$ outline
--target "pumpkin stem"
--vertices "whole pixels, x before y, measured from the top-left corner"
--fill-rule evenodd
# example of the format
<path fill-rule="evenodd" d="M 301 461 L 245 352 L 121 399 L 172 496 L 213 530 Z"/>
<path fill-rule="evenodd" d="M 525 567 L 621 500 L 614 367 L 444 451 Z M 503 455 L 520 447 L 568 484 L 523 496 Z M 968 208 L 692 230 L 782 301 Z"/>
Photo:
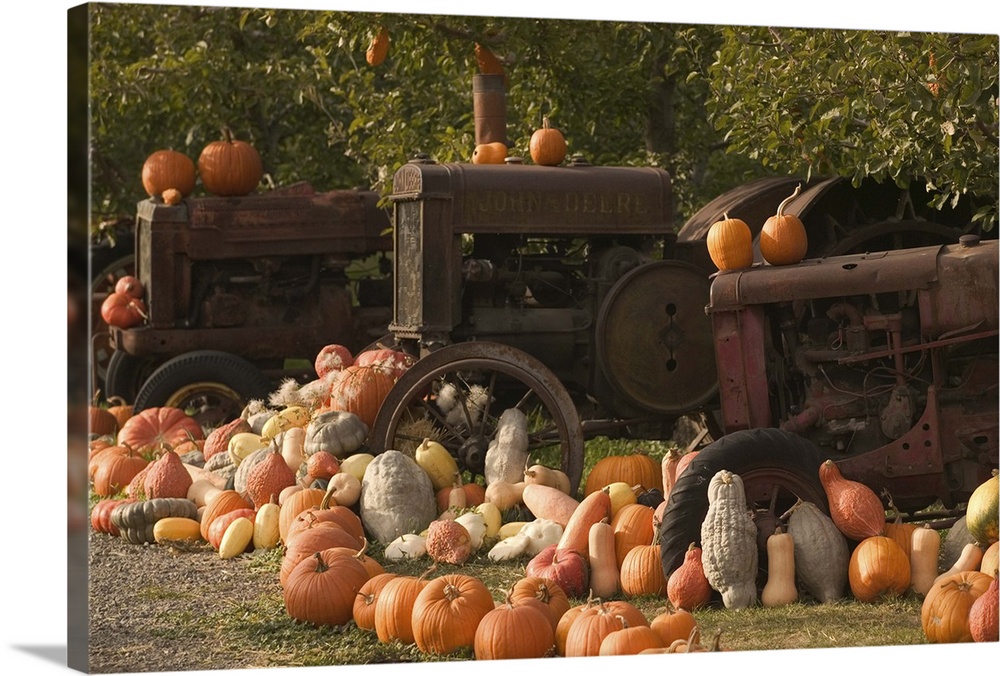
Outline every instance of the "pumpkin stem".
<path fill-rule="evenodd" d="M 777 209 L 776 216 L 780 219 L 783 214 L 783 210 L 787 204 L 799 195 L 801 187 L 801 184 L 797 184 L 797 185 L 792 194 L 780 203 Z"/>
<path fill-rule="evenodd" d="M 225 142 L 232 144 L 233 140 L 232 132 L 228 125 L 224 125 L 222 128 L 222 132 L 223 136 Z"/>

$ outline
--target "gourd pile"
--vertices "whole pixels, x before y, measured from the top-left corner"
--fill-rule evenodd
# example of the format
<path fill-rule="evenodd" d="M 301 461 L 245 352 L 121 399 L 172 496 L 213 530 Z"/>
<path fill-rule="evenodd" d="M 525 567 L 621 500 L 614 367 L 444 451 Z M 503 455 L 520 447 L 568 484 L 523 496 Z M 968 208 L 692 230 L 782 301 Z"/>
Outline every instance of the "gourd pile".
<path fill-rule="evenodd" d="M 659 518 L 678 476 L 699 452 L 668 452 L 660 462 L 640 451 L 603 458 L 590 471 L 579 497 L 569 494 L 569 478 L 560 470 L 530 461 L 526 418 L 518 409 L 504 410 L 488 452 L 483 482 L 468 480 L 444 446 L 429 437 L 410 450 L 387 450 L 373 457 L 364 446 L 370 424 L 388 388 L 413 363 L 406 354 L 383 348 L 355 355 L 334 344 L 316 355 L 316 380 L 301 386 L 287 383 L 272 397 L 292 402 L 272 409 L 257 401 L 237 419 L 207 433 L 182 410 L 163 406 L 133 413 L 127 405 L 91 409 L 90 481 L 98 500 L 90 513 L 93 530 L 137 544 L 210 546 L 223 560 L 277 547 L 282 551 L 279 579 L 288 616 L 313 625 L 355 625 L 385 641 L 411 643 L 427 653 L 446 654 L 466 646 L 480 659 L 688 652 L 719 649 L 718 638 L 703 645 L 693 611 L 709 606 L 718 595 L 727 609 L 793 604 L 806 594 L 822 604 L 852 597 L 866 604 L 909 593 L 923 597 L 921 623 L 928 642 L 997 641 L 997 474 L 973 493 L 966 516 L 952 527 L 944 544 L 936 530 L 887 518 L 880 499 L 866 486 L 843 477 L 832 460 L 822 464 L 819 477 L 829 500 L 829 514 L 802 500 L 789 510 L 766 541 L 766 579 L 758 568 L 757 530 L 746 507 L 742 478 L 720 470 L 707 485 L 709 508 L 701 527 L 701 543 L 692 543 L 681 565 L 666 577 L 660 554 Z M 497 604 L 482 580 L 463 572 L 463 565 L 476 555 L 495 561 L 523 561 L 524 573 Z M 663 596 L 665 611 L 648 619 L 630 599 Z M 425 558 L 428 566 L 421 576 L 391 572 L 394 561 Z M 958 550 L 948 570 L 938 570 L 942 546 Z M 380 543 L 378 558 L 368 552 L 372 541 Z"/>

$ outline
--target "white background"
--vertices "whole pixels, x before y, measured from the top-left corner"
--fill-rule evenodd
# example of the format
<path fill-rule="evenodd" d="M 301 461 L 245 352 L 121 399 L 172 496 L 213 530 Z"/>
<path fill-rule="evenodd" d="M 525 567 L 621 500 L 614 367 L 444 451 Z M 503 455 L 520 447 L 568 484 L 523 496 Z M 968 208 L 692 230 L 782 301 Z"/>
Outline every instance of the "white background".
<path fill-rule="evenodd" d="M 4 252 L 5 319 L 0 381 L 5 409 L 3 463 L 2 557 L 5 568 L 3 665 L 7 674 L 66 672 L 66 471 L 64 443 L 66 351 L 65 310 L 65 170 L 66 12 L 71 3 L 22 0 L 5 4 L 2 21 L 2 177 L 0 191 Z M 957 32 L 999 33 L 995 3 L 923 1 L 900 2 L 843 0 L 821 3 L 711 1 L 679 4 L 633 0 L 589 4 L 606 9 L 584 8 L 579 1 L 551 0 L 547 3 L 509 0 L 490 9 L 505 15 L 646 21 L 802 26 L 836 28 L 875 28 Z M 565 668 L 664 668 L 693 668 L 710 671 L 735 666 L 789 673 L 872 671 L 887 663 L 910 674 L 950 673 L 956 663 L 976 670 L 997 663 L 1000 643 L 942 647 L 928 646 L 867 649 L 829 649 L 699 656 L 695 664 L 686 656 L 618 658 L 571 664 L 542 660 L 513 664 L 443 664 L 255 670 L 258 674 L 325 673 L 345 675 L 382 673 L 394 676 L 467 673 L 469 669 L 497 675 L 511 668 L 536 673 Z M 394 1 L 264 1 L 256 6 L 412 13 L 484 14 L 484 9 L 449 0 L 409 3 Z M 226 676 L 237 671 L 182 672 Z M 253 3 L 204 3 L 248 6 Z"/>

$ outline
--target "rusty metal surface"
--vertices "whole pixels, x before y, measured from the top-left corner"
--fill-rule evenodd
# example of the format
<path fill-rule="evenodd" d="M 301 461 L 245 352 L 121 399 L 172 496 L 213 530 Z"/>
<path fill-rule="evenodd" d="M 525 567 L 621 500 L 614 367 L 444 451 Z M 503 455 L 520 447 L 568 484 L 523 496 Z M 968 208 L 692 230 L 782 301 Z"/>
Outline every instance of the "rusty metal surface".
<path fill-rule="evenodd" d="M 765 177 L 748 182 L 730 190 L 717 197 L 704 206 L 683 224 L 678 233 L 678 242 L 686 242 L 705 239 L 712 224 L 722 219 L 725 213 L 731 218 L 738 218 L 746 222 L 754 235 L 758 234 L 767 218 L 774 214 L 779 203 L 792 193 L 796 184 L 802 181 L 795 177 Z"/>
<path fill-rule="evenodd" d="M 926 247 L 917 249 L 859 254 L 823 259 L 808 259 L 796 265 L 776 266 L 758 264 L 748 269 L 729 271 L 716 275 L 713 280 L 709 309 L 714 312 L 749 305 L 914 289 L 926 287 L 937 278 L 937 259 L 942 247 Z"/>
<path fill-rule="evenodd" d="M 503 75 L 476 73 L 473 77 L 473 108 L 476 145 L 492 142 L 508 143 L 506 128 L 506 103 L 504 79 Z"/>
<path fill-rule="evenodd" d="M 677 261 L 660 261 L 638 267 L 622 277 L 609 293 L 599 313 L 595 331 L 596 351 L 600 368 L 617 393 L 642 411 L 675 414 L 693 411 L 709 402 L 719 389 L 711 346 L 712 340 L 712 325 L 704 310 L 708 297 L 709 281 L 702 270 Z"/>
<path fill-rule="evenodd" d="M 540 235 L 604 235 L 618 233 L 666 234 L 674 232 L 672 194 L 669 174 L 661 169 L 650 167 L 601 167 L 586 165 L 551 167 L 532 165 L 440 164 L 420 162 L 403 165 L 394 176 L 393 202 L 442 200 L 447 210 L 445 216 L 454 231 L 468 233 L 519 232 Z"/>

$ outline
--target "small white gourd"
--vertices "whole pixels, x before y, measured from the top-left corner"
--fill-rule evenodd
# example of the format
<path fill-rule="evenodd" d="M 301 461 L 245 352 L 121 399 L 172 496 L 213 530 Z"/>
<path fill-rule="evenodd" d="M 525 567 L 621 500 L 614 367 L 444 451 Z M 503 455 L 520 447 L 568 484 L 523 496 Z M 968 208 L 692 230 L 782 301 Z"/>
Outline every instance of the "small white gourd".
<path fill-rule="evenodd" d="M 426 538 L 416 534 L 405 534 L 398 537 L 387 545 L 384 554 L 385 558 L 391 561 L 395 561 L 420 558 L 426 554 Z"/>
<path fill-rule="evenodd" d="M 529 457 L 528 446 L 527 421 L 525 414 L 516 408 L 505 409 L 499 418 L 494 439 L 490 442 L 485 458 L 484 476 L 487 486 L 496 481 L 504 481 L 514 484 L 524 481 L 524 471 Z"/>

